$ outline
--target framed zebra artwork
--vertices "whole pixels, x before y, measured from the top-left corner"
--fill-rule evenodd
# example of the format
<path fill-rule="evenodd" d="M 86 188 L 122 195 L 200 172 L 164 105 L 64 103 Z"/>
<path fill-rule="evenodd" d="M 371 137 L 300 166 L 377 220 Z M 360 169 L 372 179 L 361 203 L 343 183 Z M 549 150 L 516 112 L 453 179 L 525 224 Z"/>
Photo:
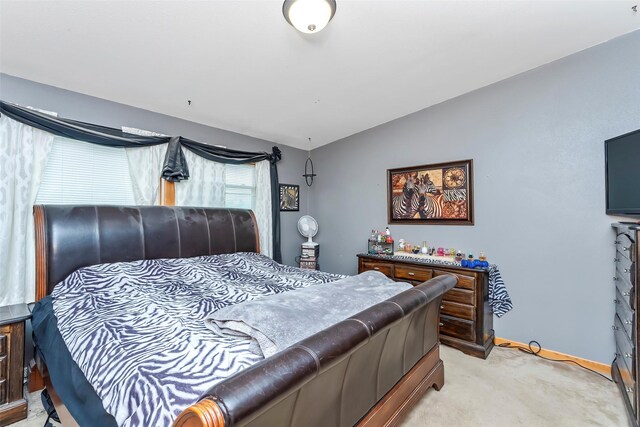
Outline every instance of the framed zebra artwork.
<path fill-rule="evenodd" d="M 388 192 L 388 223 L 400 224 L 404 223 L 450 225 L 473 225 L 473 160 L 462 160 L 458 161 L 393 169 L 387 170 Z"/>
<path fill-rule="evenodd" d="M 280 184 L 279 188 L 280 200 L 280 211 L 299 211 L 299 185 Z"/>

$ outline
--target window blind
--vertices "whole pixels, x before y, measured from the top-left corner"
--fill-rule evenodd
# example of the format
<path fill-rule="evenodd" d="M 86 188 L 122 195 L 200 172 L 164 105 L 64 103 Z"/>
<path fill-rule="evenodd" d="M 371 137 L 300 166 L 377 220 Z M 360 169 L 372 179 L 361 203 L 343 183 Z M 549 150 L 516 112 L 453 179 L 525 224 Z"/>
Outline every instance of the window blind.
<path fill-rule="evenodd" d="M 43 175 L 36 200 L 36 204 L 100 204 L 131 205 L 135 204 L 132 185 L 125 150 L 121 148 L 106 147 L 60 137 L 56 137 Z"/>
<path fill-rule="evenodd" d="M 233 208 L 255 209 L 255 165 L 235 165 L 227 164 L 225 167 L 225 207 Z"/>

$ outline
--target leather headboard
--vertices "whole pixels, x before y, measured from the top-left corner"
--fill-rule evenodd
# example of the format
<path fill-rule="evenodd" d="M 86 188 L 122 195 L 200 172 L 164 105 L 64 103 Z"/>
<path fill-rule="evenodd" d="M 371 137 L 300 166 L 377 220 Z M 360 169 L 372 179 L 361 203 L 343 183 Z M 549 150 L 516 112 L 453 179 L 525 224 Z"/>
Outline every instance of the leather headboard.
<path fill-rule="evenodd" d="M 36 240 L 36 301 L 52 292 L 54 286 L 78 268 L 96 264 L 147 259 L 188 257 L 239 252 L 260 252 L 258 229 L 253 211 L 240 209 L 149 206 L 127 207 L 113 206 L 36 205 L 34 209 Z"/>

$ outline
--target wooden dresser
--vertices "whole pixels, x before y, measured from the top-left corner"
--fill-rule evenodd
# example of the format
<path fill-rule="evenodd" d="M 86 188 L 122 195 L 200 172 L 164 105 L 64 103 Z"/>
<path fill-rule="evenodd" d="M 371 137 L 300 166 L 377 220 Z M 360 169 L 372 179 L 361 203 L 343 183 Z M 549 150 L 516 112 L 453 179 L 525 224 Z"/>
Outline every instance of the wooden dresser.
<path fill-rule="evenodd" d="M 370 270 L 375 270 L 383 273 L 394 280 L 412 283 L 416 285 L 437 276 L 445 274 L 451 274 L 458 277 L 458 283 L 455 288 L 445 294 L 441 308 L 440 323 L 440 338 L 442 343 L 456 348 L 466 353 L 483 359 L 487 357 L 494 345 L 493 314 L 488 300 L 489 278 L 488 272 L 483 269 L 470 269 L 466 268 L 419 261 L 399 260 L 395 258 L 360 254 L 358 258 L 358 273 Z"/>
<path fill-rule="evenodd" d="M 19 304 L 0 307 L 0 426 L 5 426 L 14 423 L 27 417 L 27 402 L 24 391 L 24 361 L 25 355 L 24 351 L 25 339 L 25 320 L 31 316 L 26 304 Z"/>
<path fill-rule="evenodd" d="M 639 399 L 637 377 L 639 367 L 636 349 L 638 338 L 638 320 L 635 312 L 639 302 L 636 287 L 636 279 L 638 275 L 638 255 L 637 244 L 639 236 L 640 224 L 616 223 L 612 225 L 616 233 L 615 242 L 616 249 L 614 260 L 616 266 L 614 280 L 616 291 L 614 302 L 616 306 L 616 312 L 613 324 L 616 346 L 615 360 L 612 365 L 612 375 L 620 390 L 625 404 L 631 425 L 637 426 L 640 420 L 639 413 Z"/>

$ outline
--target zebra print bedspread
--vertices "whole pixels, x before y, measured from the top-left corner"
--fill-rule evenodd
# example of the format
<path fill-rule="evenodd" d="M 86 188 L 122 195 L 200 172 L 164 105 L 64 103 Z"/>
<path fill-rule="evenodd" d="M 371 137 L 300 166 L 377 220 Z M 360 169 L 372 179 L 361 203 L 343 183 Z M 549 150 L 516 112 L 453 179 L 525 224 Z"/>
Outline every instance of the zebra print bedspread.
<path fill-rule="evenodd" d="M 206 328 L 204 320 L 206 315 L 225 306 L 295 289 L 338 280 L 343 276 L 283 266 L 262 255 L 251 253 L 232 254 L 191 258 L 151 260 L 98 265 L 79 269 L 55 287 L 52 295 L 54 311 L 60 332 L 73 358 L 99 396 L 106 411 L 113 415 L 120 426 L 169 426 L 181 411 L 192 404 L 213 385 L 262 359 L 249 351 L 250 340 L 215 333 Z"/>

